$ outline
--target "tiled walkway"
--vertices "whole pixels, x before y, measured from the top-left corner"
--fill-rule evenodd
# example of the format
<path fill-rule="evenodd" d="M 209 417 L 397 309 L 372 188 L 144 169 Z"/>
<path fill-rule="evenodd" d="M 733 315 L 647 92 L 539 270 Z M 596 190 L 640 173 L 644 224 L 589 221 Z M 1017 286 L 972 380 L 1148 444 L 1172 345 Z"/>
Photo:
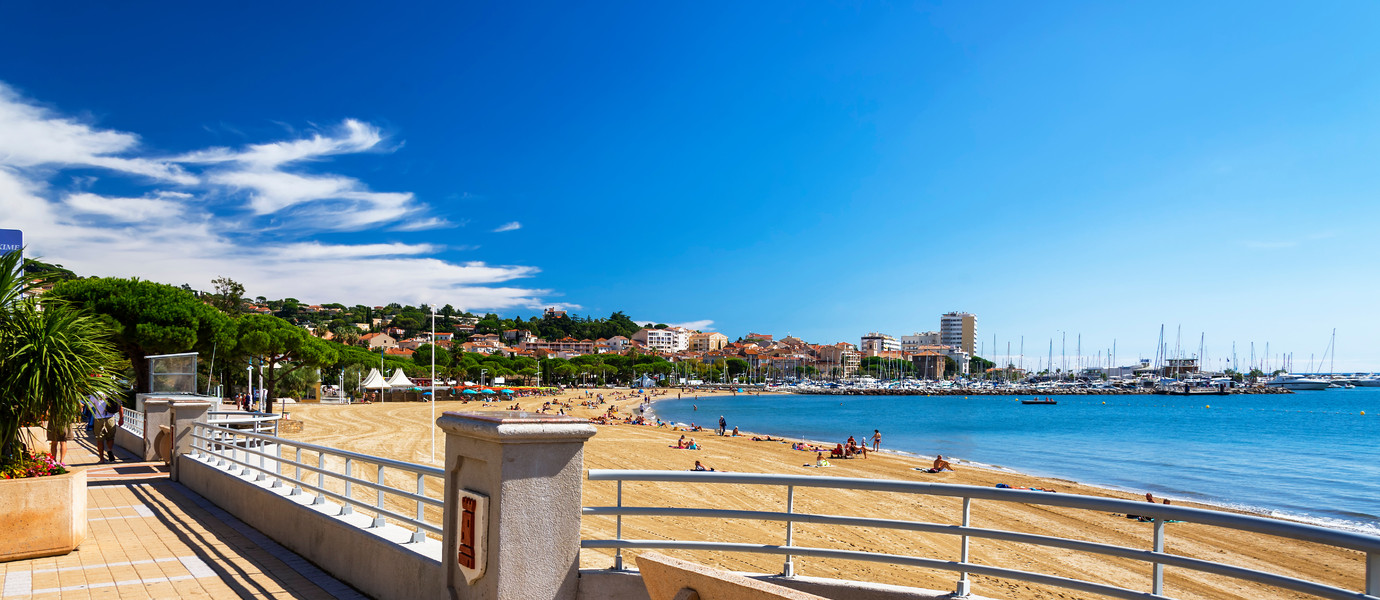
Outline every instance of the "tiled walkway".
<path fill-rule="evenodd" d="M 88 440 L 70 443 L 68 461 L 78 468 L 88 468 L 88 536 L 76 551 L 64 556 L 0 563 L 0 597 L 41 599 L 104 598 L 364 598 L 360 594 L 177 483 L 169 481 L 162 465 L 127 462 L 97 466 Z M 121 457 L 131 462 L 135 457 L 121 452 Z"/>

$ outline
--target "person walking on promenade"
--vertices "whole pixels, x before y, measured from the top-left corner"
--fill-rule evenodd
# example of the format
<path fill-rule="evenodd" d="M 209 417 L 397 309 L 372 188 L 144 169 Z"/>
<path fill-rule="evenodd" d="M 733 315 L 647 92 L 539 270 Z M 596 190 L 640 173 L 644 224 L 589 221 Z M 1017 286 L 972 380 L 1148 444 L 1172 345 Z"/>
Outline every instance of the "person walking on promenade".
<path fill-rule="evenodd" d="M 95 429 L 93 435 L 97 452 L 98 462 L 114 462 L 116 459 L 114 451 L 114 440 L 117 427 L 123 424 L 123 412 L 119 403 L 113 399 L 93 397 L 90 398 L 92 411 L 95 418 Z"/>

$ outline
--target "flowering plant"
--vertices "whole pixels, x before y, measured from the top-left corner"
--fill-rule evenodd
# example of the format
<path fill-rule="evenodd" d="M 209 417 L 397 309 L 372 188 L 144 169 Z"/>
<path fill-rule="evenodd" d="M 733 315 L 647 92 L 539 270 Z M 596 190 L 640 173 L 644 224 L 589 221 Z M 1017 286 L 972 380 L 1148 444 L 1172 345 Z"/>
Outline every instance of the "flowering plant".
<path fill-rule="evenodd" d="M 0 467 L 0 479 L 14 479 L 58 475 L 69 473 L 63 464 L 56 462 L 50 454 L 42 453 L 34 455 L 24 451 L 17 461 Z"/>

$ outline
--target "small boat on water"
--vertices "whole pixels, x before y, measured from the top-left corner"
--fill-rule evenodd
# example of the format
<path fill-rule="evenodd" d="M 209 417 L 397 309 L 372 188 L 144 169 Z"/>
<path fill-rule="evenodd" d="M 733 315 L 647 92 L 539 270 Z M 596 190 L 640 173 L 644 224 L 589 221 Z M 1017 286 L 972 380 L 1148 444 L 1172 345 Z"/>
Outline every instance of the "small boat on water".
<path fill-rule="evenodd" d="M 1031 400 L 1021 400 L 1021 403 L 1027 405 L 1053 405 L 1057 404 L 1057 401 L 1051 398 L 1047 398 L 1043 399 L 1036 398 Z"/>

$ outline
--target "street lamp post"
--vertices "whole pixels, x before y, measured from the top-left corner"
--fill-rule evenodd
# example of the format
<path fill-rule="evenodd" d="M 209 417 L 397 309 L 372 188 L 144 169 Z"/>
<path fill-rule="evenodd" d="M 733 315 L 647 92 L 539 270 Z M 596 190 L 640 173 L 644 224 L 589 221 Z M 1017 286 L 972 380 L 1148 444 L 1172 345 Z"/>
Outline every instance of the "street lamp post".
<path fill-rule="evenodd" d="M 431 353 L 431 376 L 429 389 L 431 394 L 431 422 L 430 426 L 431 434 L 431 460 L 435 461 L 436 433 L 436 422 L 435 371 L 435 352 L 437 347 L 436 343 L 435 324 L 435 305 L 431 303 L 431 338 L 430 340 L 432 348 Z"/>

